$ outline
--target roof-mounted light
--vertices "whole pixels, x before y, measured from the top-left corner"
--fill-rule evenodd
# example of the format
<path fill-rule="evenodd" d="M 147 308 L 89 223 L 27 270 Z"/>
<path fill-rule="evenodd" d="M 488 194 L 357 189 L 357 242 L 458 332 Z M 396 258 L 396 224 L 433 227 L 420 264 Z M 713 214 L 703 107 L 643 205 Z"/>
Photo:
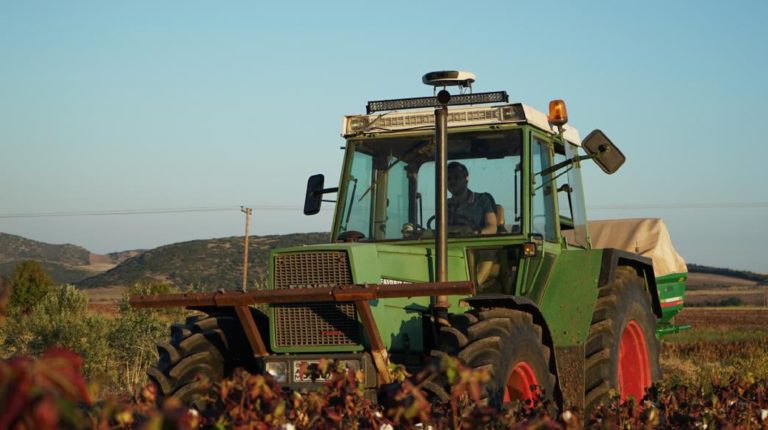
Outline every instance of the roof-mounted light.
<path fill-rule="evenodd" d="M 416 112 L 394 112 L 372 115 L 351 115 L 344 118 L 342 134 L 348 136 L 369 132 L 377 133 L 434 128 L 434 111 L 418 111 Z M 522 104 L 508 104 L 510 105 L 458 108 L 450 111 L 448 115 L 448 126 L 453 127 L 476 125 L 526 122 L 525 110 Z"/>
<path fill-rule="evenodd" d="M 440 106 L 441 104 L 436 97 L 419 97 L 417 98 L 412 98 L 372 101 L 369 101 L 366 108 L 367 114 L 383 111 L 423 108 Z M 451 106 L 490 103 L 508 103 L 509 99 L 508 94 L 504 91 L 468 94 L 452 95 L 447 105 Z"/>
<path fill-rule="evenodd" d="M 557 99 L 559 100 L 553 100 L 549 102 L 549 111 L 548 120 L 551 124 L 555 126 L 560 127 L 564 126 L 568 121 L 567 111 L 565 103 L 563 100 Z"/>

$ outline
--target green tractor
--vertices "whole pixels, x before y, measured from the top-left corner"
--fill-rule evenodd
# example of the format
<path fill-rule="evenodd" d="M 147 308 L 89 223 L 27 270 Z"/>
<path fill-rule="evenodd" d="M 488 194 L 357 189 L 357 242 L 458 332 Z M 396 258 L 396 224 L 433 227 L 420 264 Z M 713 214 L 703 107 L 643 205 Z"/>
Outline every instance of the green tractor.
<path fill-rule="evenodd" d="M 364 373 L 365 394 L 375 399 L 381 387 L 393 381 L 392 366 L 399 364 L 416 373 L 437 356 L 452 354 L 471 367 L 488 369 L 492 379 L 483 388 L 490 405 L 542 395 L 566 407 L 592 408 L 614 389 L 624 398 L 642 399 L 645 389 L 660 378 L 658 338 L 686 327 L 674 326 L 673 317 L 682 307 L 687 269 L 673 249 L 663 221 L 651 219 L 587 222 L 580 169 L 588 158 L 610 175 L 624 163 L 624 156 L 599 129 L 581 139 L 577 130 L 568 124 L 565 103 L 553 100 L 548 115 L 521 103 L 509 103 L 507 92 L 472 93 L 473 73 L 444 71 L 425 74 L 422 82 L 433 87 L 433 96 L 368 102 L 366 114 L 344 117 L 345 158 L 338 187 L 325 188 L 322 174 L 309 177 L 304 211 L 308 216 L 318 212 L 325 194 L 338 193 L 330 243 L 273 250 L 269 265 L 269 287 L 264 290 L 194 293 L 132 298 L 133 307 L 183 306 L 206 314 L 172 326 L 172 340 L 159 344 L 160 362 L 148 372 L 164 395 L 174 395 L 194 403 L 203 392 L 198 373 L 219 381 L 238 367 L 272 375 L 282 386 L 300 390 L 316 389 L 323 379 L 308 378 L 303 370 L 324 358 Z M 445 387 L 433 382 L 426 387 L 437 397 L 446 397 Z"/>

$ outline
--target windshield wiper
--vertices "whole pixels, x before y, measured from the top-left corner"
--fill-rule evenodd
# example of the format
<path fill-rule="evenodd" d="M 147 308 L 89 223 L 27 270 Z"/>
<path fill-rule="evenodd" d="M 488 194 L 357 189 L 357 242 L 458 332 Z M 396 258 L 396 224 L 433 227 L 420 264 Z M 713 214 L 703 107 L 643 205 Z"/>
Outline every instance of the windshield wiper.
<path fill-rule="evenodd" d="M 343 225 L 342 230 L 346 231 L 349 221 L 356 191 L 358 180 L 354 176 L 350 175 L 349 181 L 353 181 L 354 183 L 351 193 L 349 201 L 350 202 L 347 211 L 346 218 L 344 222 L 344 227 Z"/>

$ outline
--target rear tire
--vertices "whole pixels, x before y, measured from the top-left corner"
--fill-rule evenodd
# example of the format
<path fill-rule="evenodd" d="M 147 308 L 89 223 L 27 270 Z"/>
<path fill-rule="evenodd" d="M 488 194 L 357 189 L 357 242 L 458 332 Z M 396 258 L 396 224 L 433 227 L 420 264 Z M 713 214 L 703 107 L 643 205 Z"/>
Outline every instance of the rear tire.
<path fill-rule="evenodd" d="M 655 335 L 656 317 L 653 313 L 650 297 L 644 286 L 644 281 L 631 266 L 621 266 L 616 269 L 615 281 L 600 288 L 585 349 L 585 409 L 591 412 L 600 403 L 608 399 L 610 390 L 615 389 L 623 402 L 632 396 L 639 403 L 644 395 L 644 391 L 661 377 L 659 362 L 659 343 Z"/>
<path fill-rule="evenodd" d="M 483 388 L 483 396 L 489 405 L 498 407 L 515 400 L 533 400 L 539 396 L 549 399 L 553 398 L 556 379 L 550 368 L 551 350 L 543 344 L 542 327 L 535 324 L 531 315 L 525 312 L 504 308 L 494 308 L 481 311 L 474 310 L 461 315 L 453 315 L 451 319 L 452 327 L 441 329 L 441 348 L 435 355 L 455 355 L 465 364 L 475 369 L 484 368 L 489 370 L 491 379 Z M 445 382 L 437 380 L 425 385 L 426 389 L 442 400 L 447 400 L 450 389 Z"/>
<path fill-rule="evenodd" d="M 173 324 L 171 328 L 172 337 L 170 342 L 159 342 L 157 347 L 160 357 L 156 367 L 149 368 L 147 372 L 151 380 L 156 383 L 163 397 L 173 396 L 179 398 L 182 402 L 203 410 L 212 383 L 220 382 L 224 378 L 230 376 L 236 367 L 246 367 L 253 372 L 257 367 L 247 340 L 237 317 L 231 314 L 220 315 L 198 316 L 189 317 L 185 324 Z"/>

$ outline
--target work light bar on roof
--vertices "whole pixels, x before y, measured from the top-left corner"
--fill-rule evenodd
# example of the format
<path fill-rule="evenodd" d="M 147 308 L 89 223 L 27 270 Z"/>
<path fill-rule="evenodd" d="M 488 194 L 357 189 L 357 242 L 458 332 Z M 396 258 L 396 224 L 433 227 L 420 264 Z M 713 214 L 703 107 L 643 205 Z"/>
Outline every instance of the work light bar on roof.
<path fill-rule="evenodd" d="M 529 123 L 554 135 L 557 131 L 548 121 L 547 114 L 520 103 L 493 106 L 483 106 L 461 107 L 450 110 L 447 118 L 449 128 L 461 127 Z M 408 112 L 387 112 L 379 114 L 357 115 L 348 115 L 343 118 L 342 136 L 349 137 L 371 134 L 377 135 L 397 132 L 435 129 L 435 117 L 433 109 Z M 580 145 L 581 141 L 578 130 L 566 124 L 563 128 L 563 134 L 566 139 L 573 144 Z"/>
<path fill-rule="evenodd" d="M 435 122 L 434 111 L 422 111 L 415 112 L 388 112 L 383 114 L 369 115 L 353 115 L 345 117 L 342 133 L 345 137 L 365 133 L 382 133 L 430 128 L 434 128 Z M 518 103 L 499 106 L 458 108 L 450 111 L 447 118 L 449 127 L 456 127 L 478 125 L 525 122 L 526 118 L 523 105 Z"/>
<path fill-rule="evenodd" d="M 423 97 L 373 101 L 369 101 L 366 109 L 368 114 L 383 111 L 436 107 L 442 105 L 438 102 L 437 97 Z M 508 94 L 504 91 L 492 92 L 468 94 L 452 95 L 447 105 L 451 106 L 462 105 L 490 103 L 508 103 L 509 99 Z"/>

